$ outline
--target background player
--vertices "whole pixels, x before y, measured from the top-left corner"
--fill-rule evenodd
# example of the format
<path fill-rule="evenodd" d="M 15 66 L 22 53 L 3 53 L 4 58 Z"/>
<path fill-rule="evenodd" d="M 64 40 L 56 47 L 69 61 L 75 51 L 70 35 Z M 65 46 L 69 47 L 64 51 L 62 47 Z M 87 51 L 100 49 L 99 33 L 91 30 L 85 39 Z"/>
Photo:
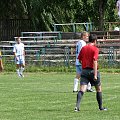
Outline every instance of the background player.
<path fill-rule="evenodd" d="M 21 43 L 21 40 L 19 36 L 16 40 L 16 43 L 13 48 L 13 51 L 15 59 L 16 66 L 17 70 L 16 70 L 19 77 L 24 77 L 23 73 L 25 65 L 25 54 L 24 45 L 25 44 Z"/>
<path fill-rule="evenodd" d="M 77 59 L 80 52 L 83 46 L 85 46 L 87 41 L 88 41 L 89 33 L 85 31 L 80 34 L 77 34 L 80 39 L 76 44 L 76 59 L 75 63 L 76 67 L 76 77 L 74 79 L 74 83 L 73 92 L 77 92 L 78 90 L 78 85 L 80 77 L 82 71 L 82 67 L 81 64 L 78 59 Z M 91 89 L 91 85 L 92 84 L 88 83 L 87 90 L 89 92 L 93 92 L 92 87 Z"/>
<path fill-rule="evenodd" d="M 117 10 L 119 18 L 120 20 L 120 0 L 117 0 L 116 5 Z"/>

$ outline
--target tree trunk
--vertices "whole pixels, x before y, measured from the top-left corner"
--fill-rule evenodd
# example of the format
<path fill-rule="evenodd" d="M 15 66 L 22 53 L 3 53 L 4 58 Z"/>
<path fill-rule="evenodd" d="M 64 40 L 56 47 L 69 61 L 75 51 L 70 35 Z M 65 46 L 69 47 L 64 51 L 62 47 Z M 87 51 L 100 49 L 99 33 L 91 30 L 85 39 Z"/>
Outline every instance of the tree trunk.
<path fill-rule="evenodd" d="M 99 28 L 97 28 L 101 31 L 105 30 L 104 29 L 104 16 L 105 8 L 106 0 L 99 0 Z"/>

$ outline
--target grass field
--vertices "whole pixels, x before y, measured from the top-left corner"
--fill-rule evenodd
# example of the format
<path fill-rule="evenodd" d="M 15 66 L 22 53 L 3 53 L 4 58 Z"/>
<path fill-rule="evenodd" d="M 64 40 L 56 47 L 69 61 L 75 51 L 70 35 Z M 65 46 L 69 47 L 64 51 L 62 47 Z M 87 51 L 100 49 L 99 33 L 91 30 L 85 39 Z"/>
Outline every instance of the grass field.
<path fill-rule="evenodd" d="M 81 111 L 76 113 L 74 110 L 76 99 L 76 94 L 78 93 L 72 93 L 73 87 L 73 81 L 75 74 L 76 73 L 25 73 L 25 78 L 18 78 L 16 74 L 17 73 L 1 73 L 0 76 L 0 120 L 120 120 L 120 74 L 116 74 L 104 73 L 101 74 L 102 81 L 103 97 L 104 106 L 108 108 L 108 111 L 99 111 L 95 97 L 95 93 L 85 93 L 81 104 Z"/>

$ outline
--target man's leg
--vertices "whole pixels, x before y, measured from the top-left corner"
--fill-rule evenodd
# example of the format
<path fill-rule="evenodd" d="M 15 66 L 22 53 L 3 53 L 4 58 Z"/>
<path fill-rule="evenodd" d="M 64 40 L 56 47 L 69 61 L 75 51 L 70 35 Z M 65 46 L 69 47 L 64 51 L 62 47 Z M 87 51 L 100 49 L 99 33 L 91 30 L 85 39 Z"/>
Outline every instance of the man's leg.
<path fill-rule="evenodd" d="M 74 83 L 73 92 L 78 92 L 78 86 L 79 82 L 82 69 L 81 65 L 76 65 L 76 78 L 74 79 Z"/>
<path fill-rule="evenodd" d="M 24 77 L 23 73 L 25 65 L 24 67 L 24 64 L 22 64 L 20 68 L 20 73 L 21 77 Z"/>
<path fill-rule="evenodd" d="M 94 92 L 94 90 L 93 90 L 90 82 L 89 81 L 87 88 L 87 92 Z"/>
<path fill-rule="evenodd" d="M 91 85 L 89 81 L 87 88 L 88 93 L 91 89 Z"/>
<path fill-rule="evenodd" d="M 102 106 L 102 94 L 101 85 L 100 85 L 95 87 L 96 89 L 96 98 L 98 103 L 99 109 L 100 110 L 108 110 Z"/>
<path fill-rule="evenodd" d="M 21 77 L 20 74 L 20 61 L 19 56 L 15 58 L 16 67 L 16 71 L 19 77 Z"/>
<path fill-rule="evenodd" d="M 21 56 L 20 63 L 20 73 L 21 77 L 24 77 L 23 73 L 25 66 L 25 61 L 24 56 Z"/>
<path fill-rule="evenodd" d="M 20 65 L 18 64 L 16 64 L 16 71 L 19 77 L 20 77 L 20 68 L 19 70 Z"/>
<path fill-rule="evenodd" d="M 96 97 L 99 107 L 100 110 L 102 107 L 102 92 L 98 92 L 96 93 Z"/>
<path fill-rule="evenodd" d="M 83 95 L 87 88 L 87 85 L 80 85 L 80 90 L 77 95 L 77 99 L 76 104 L 75 111 L 79 111 L 80 105 L 81 100 Z"/>
<path fill-rule="evenodd" d="M 80 79 L 76 78 L 75 77 L 74 82 L 73 92 L 77 92 L 78 90 L 78 86 L 79 80 Z"/>

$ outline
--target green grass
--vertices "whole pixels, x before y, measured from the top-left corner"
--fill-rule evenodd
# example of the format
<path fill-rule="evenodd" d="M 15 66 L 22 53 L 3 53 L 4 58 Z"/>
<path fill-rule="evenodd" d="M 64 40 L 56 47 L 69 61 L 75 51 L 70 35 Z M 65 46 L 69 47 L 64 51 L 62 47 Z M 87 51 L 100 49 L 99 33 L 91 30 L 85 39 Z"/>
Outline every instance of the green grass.
<path fill-rule="evenodd" d="M 25 73 L 25 78 L 18 78 L 16 74 L 17 73 L 1 73 L 0 76 L 0 120 L 120 120 L 120 74 L 111 74 L 107 73 L 101 74 L 102 82 L 103 96 L 103 100 L 104 106 L 108 108 L 108 111 L 99 111 L 95 97 L 95 93 L 85 93 L 81 103 L 81 111 L 76 113 L 74 110 L 76 99 L 76 93 L 72 93 L 73 87 L 73 80 L 75 76 L 75 73 L 41 73 L 37 72 L 39 73 Z"/>

